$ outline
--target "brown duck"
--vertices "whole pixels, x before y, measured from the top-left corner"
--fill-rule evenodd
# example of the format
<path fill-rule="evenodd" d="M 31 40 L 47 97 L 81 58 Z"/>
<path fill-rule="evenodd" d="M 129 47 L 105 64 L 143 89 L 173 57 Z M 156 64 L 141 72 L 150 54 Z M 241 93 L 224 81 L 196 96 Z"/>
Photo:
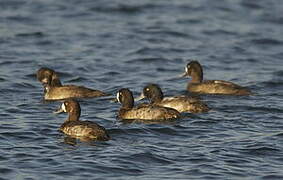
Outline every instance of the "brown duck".
<path fill-rule="evenodd" d="M 43 84 L 44 88 L 44 99 L 47 100 L 58 100 L 72 98 L 92 98 L 96 97 L 107 96 L 107 94 L 101 91 L 88 88 L 82 86 L 70 85 L 62 85 L 59 78 L 58 74 L 53 70 L 48 68 L 40 68 L 37 72 L 37 79 Z"/>
<path fill-rule="evenodd" d="M 83 121 L 79 120 L 81 112 L 81 110 L 80 106 L 78 102 L 74 100 L 67 100 L 62 103 L 62 104 L 59 109 L 55 112 L 53 113 L 60 113 L 64 112 L 69 114 L 68 118 L 65 121 L 61 126 L 59 130 L 69 136 L 85 140 L 87 139 L 91 140 L 95 140 L 106 141 L 110 139 L 110 137 L 105 128 L 101 126 L 94 122 L 88 121 Z"/>
<path fill-rule="evenodd" d="M 120 119 L 129 119 L 150 120 L 168 120 L 173 119 L 180 118 L 180 114 L 177 110 L 170 108 L 155 105 L 149 104 L 144 104 L 134 107 L 134 99 L 132 93 L 129 89 L 126 88 L 120 89 L 117 94 L 117 99 L 122 105 L 119 111 L 118 116 Z"/>
<path fill-rule="evenodd" d="M 148 85 L 144 87 L 140 97 L 136 100 L 138 100 L 146 98 L 150 100 L 150 104 L 152 104 L 160 106 L 167 107 L 175 109 L 180 112 L 200 113 L 204 112 L 208 112 L 210 109 L 205 103 L 200 100 L 201 99 L 196 97 L 190 96 L 182 96 L 164 97 L 161 88 L 156 84 L 148 84 Z"/>
<path fill-rule="evenodd" d="M 187 90 L 193 93 L 206 94 L 215 94 L 236 95 L 250 95 L 251 91 L 247 88 L 238 85 L 231 82 L 220 80 L 203 80 L 203 71 L 201 66 L 199 62 L 197 61 L 192 61 L 187 64 L 187 65 L 185 69 L 185 74 L 184 72 L 183 77 L 187 76 L 191 76 L 192 80 L 188 83 L 187 88 Z"/>

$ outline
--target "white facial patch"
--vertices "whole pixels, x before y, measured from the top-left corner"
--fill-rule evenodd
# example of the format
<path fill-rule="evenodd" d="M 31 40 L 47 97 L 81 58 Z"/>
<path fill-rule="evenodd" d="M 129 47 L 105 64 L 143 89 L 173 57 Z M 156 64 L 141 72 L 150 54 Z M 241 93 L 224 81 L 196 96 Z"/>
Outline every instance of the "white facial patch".
<path fill-rule="evenodd" d="M 185 66 L 185 72 L 188 73 L 188 71 L 190 67 L 191 66 L 187 66 L 186 68 Z"/>
<path fill-rule="evenodd" d="M 65 103 L 62 103 L 61 109 L 65 112 L 66 112 L 66 108 Z"/>
<path fill-rule="evenodd" d="M 120 102 L 119 98 L 120 96 L 120 92 L 118 92 L 116 96 L 117 101 Z"/>
<path fill-rule="evenodd" d="M 40 81 L 43 83 L 48 83 L 48 78 L 44 78 Z"/>

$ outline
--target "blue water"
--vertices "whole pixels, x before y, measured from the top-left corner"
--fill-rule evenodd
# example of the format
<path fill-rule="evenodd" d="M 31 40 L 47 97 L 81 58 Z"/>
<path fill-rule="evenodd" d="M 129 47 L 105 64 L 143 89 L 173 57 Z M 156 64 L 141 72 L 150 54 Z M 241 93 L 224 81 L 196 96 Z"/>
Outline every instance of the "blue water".
<path fill-rule="evenodd" d="M 241 0 L 225 0 L 221 1 L 201 0 L 194 1 L 176 0 L 167 1 L 157 0 L 132 1 L 128 0 L 0 0 L 0 107 L 1 111 L 0 126 L 0 179 L 116 179 L 241 179 L 283 179 L 283 50 L 283 3 L 279 0 L 259 0 L 255 1 Z M 105 91 L 114 95 L 119 88 L 130 88 L 137 96 L 147 83 L 158 83 L 166 95 L 186 94 L 186 86 L 188 79 L 181 79 L 177 76 L 182 73 L 189 59 L 199 60 L 203 66 L 205 79 L 219 79 L 231 81 L 249 87 L 255 95 L 244 97 L 218 96 L 203 96 L 202 99 L 213 109 L 209 113 L 193 115 L 189 114 L 183 119 L 165 123 L 123 123 L 115 118 L 120 105 L 105 99 L 81 100 L 82 115 L 81 119 L 95 121 L 109 130 L 112 140 L 105 142 L 82 142 L 72 140 L 60 133 L 58 129 L 65 119 L 67 114 L 57 116 L 52 113 L 61 103 L 42 103 L 43 90 L 34 73 L 42 66 L 52 68 L 59 72 L 63 83 L 81 85 Z"/>

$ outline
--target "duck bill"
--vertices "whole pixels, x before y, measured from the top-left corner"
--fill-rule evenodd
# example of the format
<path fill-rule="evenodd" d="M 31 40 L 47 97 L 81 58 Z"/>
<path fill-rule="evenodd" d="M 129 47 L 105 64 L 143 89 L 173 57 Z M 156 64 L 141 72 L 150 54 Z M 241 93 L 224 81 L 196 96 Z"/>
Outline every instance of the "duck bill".
<path fill-rule="evenodd" d="M 138 97 L 137 97 L 133 100 L 138 101 L 139 101 L 145 98 L 145 95 L 143 93 Z"/>
<path fill-rule="evenodd" d="M 110 102 L 116 103 L 120 102 L 116 99 L 118 98 L 112 98 L 111 97 Z"/>
<path fill-rule="evenodd" d="M 54 111 L 53 113 L 55 114 L 59 114 L 64 112 L 64 111 L 60 106 L 60 108 Z"/>
<path fill-rule="evenodd" d="M 187 77 L 188 76 L 187 72 L 183 72 L 185 73 L 179 75 L 180 78 Z"/>

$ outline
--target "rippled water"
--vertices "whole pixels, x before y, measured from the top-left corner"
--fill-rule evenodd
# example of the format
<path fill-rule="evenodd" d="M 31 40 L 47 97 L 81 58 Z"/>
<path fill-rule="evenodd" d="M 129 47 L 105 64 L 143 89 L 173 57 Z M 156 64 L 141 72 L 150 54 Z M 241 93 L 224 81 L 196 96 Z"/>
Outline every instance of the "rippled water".
<path fill-rule="evenodd" d="M 187 1 L 183 0 L 168 1 L 89 0 L 1 0 L 0 5 L 0 106 L 1 110 L 0 127 L 0 179 L 125 179 L 273 179 L 283 179 L 283 61 L 283 5 L 281 0 L 259 0 L 255 1 L 237 0 L 214 1 L 208 0 Z M 166 95 L 186 94 L 185 88 L 188 80 L 176 78 L 183 71 L 188 59 L 198 59 L 203 65 L 206 79 L 220 79 L 232 81 L 248 87 L 254 92 L 253 96 L 244 97 L 216 96 L 204 96 L 203 99 L 214 109 L 208 113 L 193 115 L 189 114 L 186 118 L 168 123 L 155 124 L 133 123 L 122 123 L 115 118 L 120 105 L 102 98 L 81 101 L 82 119 L 95 121 L 109 130 L 112 140 L 105 142 L 93 142 L 87 143 L 68 139 L 57 130 L 67 115 L 55 116 L 52 112 L 60 103 L 42 103 L 42 88 L 35 78 L 35 71 L 44 65 L 59 71 L 63 82 L 88 86 L 114 94 L 119 88 L 128 87 L 137 95 L 145 84 L 151 82 L 160 84 Z"/>

